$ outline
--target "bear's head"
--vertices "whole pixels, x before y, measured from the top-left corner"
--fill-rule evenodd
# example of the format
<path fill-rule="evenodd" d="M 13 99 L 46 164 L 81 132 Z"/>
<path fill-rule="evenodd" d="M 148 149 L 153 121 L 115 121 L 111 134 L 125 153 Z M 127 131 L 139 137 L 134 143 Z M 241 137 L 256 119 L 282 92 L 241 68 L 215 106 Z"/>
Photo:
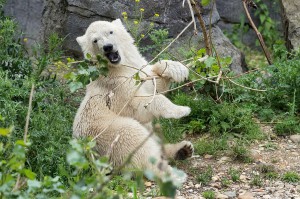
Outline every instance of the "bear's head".
<path fill-rule="evenodd" d="M 90 24 L 86 31 L 84 35 L 76 38 L 76 40 L 80 45 L 85 57 L 90 54 L 94 60 L 98 54 L 103 55 L 108 59 L 111 65 L 117 65 L 121 62 L 122 56 L 124 59 L 124 54 L 123 52 L 127 51 L 126 47 L 134 45 L 134 41 L 123 25 L 120 19 L 117 19 L 111 22 L 103 21 L 97 21 Z"/>

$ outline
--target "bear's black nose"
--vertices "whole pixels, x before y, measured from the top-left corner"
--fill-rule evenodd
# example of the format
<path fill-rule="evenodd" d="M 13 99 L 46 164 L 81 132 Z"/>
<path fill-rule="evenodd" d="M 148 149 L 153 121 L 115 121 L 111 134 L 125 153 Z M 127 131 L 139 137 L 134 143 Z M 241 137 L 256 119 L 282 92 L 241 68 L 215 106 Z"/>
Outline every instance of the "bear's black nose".
<path fill-rule="evenodd" d="M 111 52 L 113 49 L 113 45 L 111 44 L 107 44 L 103 46 L 103 48 L 104 52 Z"/>

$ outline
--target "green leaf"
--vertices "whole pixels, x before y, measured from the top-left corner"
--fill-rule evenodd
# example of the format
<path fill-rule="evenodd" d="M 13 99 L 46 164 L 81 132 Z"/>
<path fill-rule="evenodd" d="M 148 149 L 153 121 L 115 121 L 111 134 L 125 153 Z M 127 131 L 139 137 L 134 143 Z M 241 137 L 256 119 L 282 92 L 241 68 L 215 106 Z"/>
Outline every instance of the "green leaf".
<path fill-rule="evenodd" d="M 107 77 L 108 73 L 109 72 L 108 67 L 100 67 L 99 70 L 100 75 L 104 75 L 103 76 Z"/>
<path fill-rule="evenodd" d="M 31 180 L 35 179 L 36 178 L 36 174 L 30 170 L 28 169 L 24 169 L 23 172 L 25 176 Z"/>
<path fill-rule="evenodd" d="M 137 81 L 140 81 L 141 79 L 139 75 L 139 73 L 136 73 L 133 78 Z"/>
<path fill-rule="evenodd" d="M 102 56 L 98 54 L 96 57 L 99 64 L 102 65 L 107 66 L 108 62 L 107 59 L 103 58 Z"/>
<path fill-rule="evenodd" d="M 23 141 L 25 140 L 17 140 L 15 143 L 18 145 L 25 147 L 26 147 L 29 145 Z"/>
<path fill-rule="evenodd" d="M 204 6 L 207 6 L 210 2 L 210 0 L 201 0 L 201 4 Z"/>
<path fill-rule="evenodd" d="M 65 79 L 74 81 L 75 79 L 76 81 L 76 74 L 73 72 L 71 72 L 64 75 L 64 77 Z"/>
<path fill-rule="evenodd" d="M 0 135 L 3 136 L 9 136 L 12 130 L 11 128 L 0 128 Z"/>
<path fill-rule="evenodd" d="M 91 59 L 92 58 L 91 54 L 87 53 L 86 56 L 87 59 Z"/>
<path fill-rule="evenodd" d="M 41 186 L 42 186 L 40 181 L 33 179 L 35 180 L 29 180 L 31 179 L 27 180 L 27 183 L 28 187 L 33 188 L 41 188 Z"/>
<path fill-rule="evenodd" d="M 69 85 L 70 90 L 72 93 L 76 91 L 81 88 L 83 88 L 83 84 L 80 82 L 71 82 Z"/>
<path fill-rule="evenodd" d="M 215 62 L 216 64 L 216 59 L 213 57 L 209 57 L 204 61 L 206 62 L 204 62 L 207 68 L 210 68 Z"/>
<path fill-rule="evenodd" d="M 0 128 L 0 135 L 6 136 L 10 136 L 10 133 L 14 130 L 14 126 L 12 126 L 8 128 Z"/>
<path fill-rule="evenodd" d="M 204 48 L 202 48 L 197 51 L 197 55 L 201 58 L 202 57 L 206 54 L 206 49 Z M 198 57 L 197 58 L 198 60 Z"/>
<path fill-rule="evenodd" d="M 260 22 L 263 23 L 265 21 L 266 17 L 265 15 L 260 15 L 259 18 L 260 18 Z"/>
<path fill-rule="evenodd" d="M 88 164 L 89 165 L 87 160 L 86 159 L 83 155 L 76 151 L 73 150 L 71 151 L 67 154 L 67 161 L 70 165 L 75 166 L 76 166 L 81 169 L 86 168 L 88 168 Z"/>

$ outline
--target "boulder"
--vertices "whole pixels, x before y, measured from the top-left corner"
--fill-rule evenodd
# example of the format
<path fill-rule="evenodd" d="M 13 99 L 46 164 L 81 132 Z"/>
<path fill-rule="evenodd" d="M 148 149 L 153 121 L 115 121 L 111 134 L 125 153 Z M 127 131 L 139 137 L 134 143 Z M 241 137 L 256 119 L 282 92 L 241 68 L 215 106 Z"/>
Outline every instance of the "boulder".
<path fill-rule="evenodd" d="M 186 1 L 184 8 L 181 0 L 141 1 L 137 2 L 132 0 L 42 0 L 28 0 L 24 1 L 12 0 L 8 0 L 5 9 L 5 14 L 14 17 L 19 23 L 23 32 L 25 32 L 30 44 L 38 42 L 43 44 L 52 32 L 58 32 L 61 36 L 65 38 L 64 48 L 68 54 L 78 56 L 82 55 L 80 48 L 75 39 L 79 36 L 83 34 L 90 23 L 97 20 L 106 20 L 110 21 L 118 18 L 122 18 L 122 12 L 126 12 L 129 21 L 139 19 L 140 15 L 140 8 L 144 8 L 142 27 L 148 28 L 151 22 L 155 28 L 159 29 L 163 28 L 168 29 L 170 38 L 178 35 L 182 30 L 191 20 L 190 11 Z M 215 6 L 210 5 L 205 7 L 201 8 L 202 16 L 207 26 L 212 21 L 213 27 L 213 39 L 220 55 L 231 56 L 233 59 L 232 69 L 238 73 L 245 71 L 245 65 L 242 64 L 243 57 L 240 51 L 234 47 L 222 32 L 216 25 L 220 18 L 219 14 Z M 190 37 L 189 33 L 193 33 L 192 29 L 181 36 L 184 38 Z M 180 41 L 189 43 L 187 39 L 180 39 Z M 143 45 L 148 44 L 146 40 L 140 44 Z M 198 30 L 201 30 L 198 23 Z M 158 17 L 153 16 L 157 13 Z"/>
<path fill-rule="evenodd" d="M 284 36 L 285 34 L 286 44 L 288 49 L 296 49 L 296 50 L 300 48 L 300 1 L 298 0 L 281 0 L 282 12 L 283 16 Z"/>

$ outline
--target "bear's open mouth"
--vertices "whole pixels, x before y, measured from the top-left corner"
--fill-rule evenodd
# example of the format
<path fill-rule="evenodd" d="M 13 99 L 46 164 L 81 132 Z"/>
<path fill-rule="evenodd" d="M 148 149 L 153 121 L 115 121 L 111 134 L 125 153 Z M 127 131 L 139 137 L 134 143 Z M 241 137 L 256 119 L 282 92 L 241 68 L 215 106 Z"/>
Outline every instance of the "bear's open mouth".
<path fill-rule="evenodd" d="M 110 52 L 105 54 L 105 55 L 112 64 L 116 64 L 120 62 L 121 58 L 118 52 L 119 51 L 114 51 L 116 52 Z"/>

